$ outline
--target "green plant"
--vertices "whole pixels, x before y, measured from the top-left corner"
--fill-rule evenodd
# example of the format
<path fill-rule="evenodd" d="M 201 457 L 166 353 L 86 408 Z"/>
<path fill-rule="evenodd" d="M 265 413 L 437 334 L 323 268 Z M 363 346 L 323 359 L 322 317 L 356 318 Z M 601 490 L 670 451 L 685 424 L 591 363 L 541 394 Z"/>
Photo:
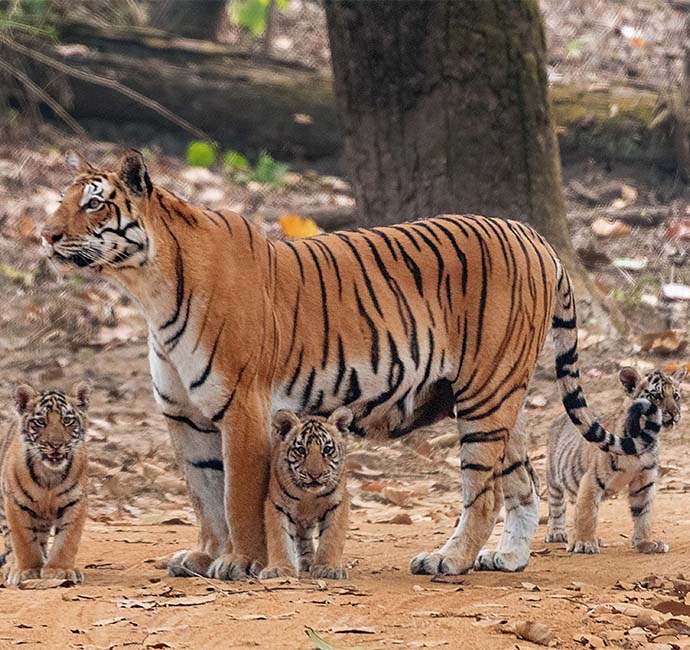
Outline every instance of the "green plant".
<path fill-rule="evenodd" d="M 223 161 L 223 168 L 227 174 L 239 180 L 239 176 L 247 175 L 250 170 L 250 165 L 248 159 L 237 151 L 229 150 L 224 154 Z"/>
<path fill-rule="evenodd" d="M 230 20 L 236 24 L 246 29 L 254 36 L 260 36 L 265 32 L 266 26 L 266 19 L 271 0 L 234 0 L 229 5 L 228 9 Z M 275 8 L 280 11 L 284 11 L 288 4 L 288 0 L 275 0 Z"/>
<path fill-rule="evenodd" d="M 251 172 L 250 179 L 255 182 L 273 185 L 278 185 L 282 184 L 284 175 L 289 169 L 289 165 L 275 161 L 266 151 L 262 151 L 256 164 Z"/>
<path fill-rule="evenodd" d="M 214 147 L 209 143 L 201 141 L 194 141 L 187 147 L 186 160 L 188 165 L 195 167 L 203 167 L 207 168 L 212 166 L 216 160 L 216 153 Z"/>

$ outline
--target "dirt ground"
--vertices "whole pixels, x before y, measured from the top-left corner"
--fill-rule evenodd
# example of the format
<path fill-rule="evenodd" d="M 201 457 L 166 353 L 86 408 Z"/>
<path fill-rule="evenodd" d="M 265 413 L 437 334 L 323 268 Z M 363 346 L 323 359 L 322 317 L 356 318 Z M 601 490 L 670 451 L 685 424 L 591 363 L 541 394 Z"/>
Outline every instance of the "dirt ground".
<path fill-rule="evenodd" d="M 198 579 L 169 579 L 155 561 L 195 542 L 193 514 L 167 438 L 165 424 L 152 402 L 143 318 L 121 290 L 85 276 L 55 277 L 40 260 L 37 233 L 69 178 L 61 158 L 67 143 L 58 140 L 54 147 L 0 146 L 0 427 L 13 415 L 9 395 L 14 381 L 66 388 L 81 378 L 90 380 L 95 390 L 89 432 L 91 488 L 90 515 L 79 557 L 87 582 L 78 587 L 35 590 L 0 588 L 0 647 L 73 648 L 389 648 L 531 648 L 538 637 L 557 648 L 616 647 L 667 650 L 690 646 L 690 515 L 687 508 L 690 472 L 684 464 L 690 432 L 690 414 L 663 439 L 661 487 L 657 502 L 656 535 L 672 546 L 667 556 L 640 556 L 629 550 L 631 526 L 625 498 L 614 499 L 601 507 L 600 534 L 606 544 L 600 557 L 571 557 L 561 545 L 545 547 L 542 524 L 535 538 L 530 566 L 518 575 L 475 573 L 443 584 L 409 574 L 409 560 L 420 551 L 438 548 L 452 531 L 461 506 L 459 449 L 447 442 L 454 425 L 448 421 L 383 446 L 355 439 L 350 447 L 352 514 L 346 554 L 350 577 L 342 583 L 299 581 L 228 583 Z M 641 352 L 638 332 L 664 327 L 661 311 L 644 302 L 642 293 L 659 297 L 662 284 L 688 271 L 670 268 L 666 228 L 687 218 L 687 195 L 664 195 L 664 186 L 630 170 L 587 163 L 565 169 L 566 196 L 577 249 L 595 249 L 600 255 L 589 269 L 600 288 L 619 288 L 633 316 L 631 336 L 617 337 L 580 305 L 583 381 L 595 412 L 611 415 L 623 399 L 615 377 L 621 365 L 634 364 L 641 370 L 689 361 L 681 340 L 677 350 L 664 358 Z M 308 171 L 293 173 L 279 189 L 233 185 L 217 171 L 185 168 L 179 161 L 148 153 L 154 180 L 191 199 L 265 220 L 313 207 L 348 208 L 354 203 L 346 181 Z M 591 188 L 612 180 L 637 187 L 639 207 L 666 205 L 669 212 L 657 226 L 634 226 L 624 238 L 598 239 L 591 234 L 592 217 L 572 187 L 577 180 Z M 548 348 L 541 357 L 527 398 L 526 419 L 531 440 L 530 455 L 543 479 L 546 431 L 563 410 L 555 389 L 552 351 Z M 616 257 L 649 258 L 644 278 L 632 271 L 622 274 L 610 263 Z M 115 159 L 116 145 L 92 142 L 87 151 L 91 160 Z M 307 627 L 331 644 L 307 638 Z M 687 244 L 679 237 L 670 243 L 685 250 Z M 490 543 L 495 544 L 502 529 L 499 523 Z M 687 323 L 685 302 L 678 323 Z"/>

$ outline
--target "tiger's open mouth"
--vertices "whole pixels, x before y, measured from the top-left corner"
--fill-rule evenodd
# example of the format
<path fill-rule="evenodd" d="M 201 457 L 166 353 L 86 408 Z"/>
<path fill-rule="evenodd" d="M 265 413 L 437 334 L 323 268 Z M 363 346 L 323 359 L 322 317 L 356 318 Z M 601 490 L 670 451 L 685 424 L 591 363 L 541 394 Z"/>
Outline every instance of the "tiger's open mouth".
<path fill-rule="evenodd" d="M 43 457 L 44 462 L 51 466 L 60 466 L 65 460 L 67 456 L 63 453 L 53 453 L 51 454 L 44 454 Z"/>
<path fill-rule="evenodd" d="M 675 423 L 675 419 L 671 416 L 672 417 L 662 419 L 662 424 L 664 428 L 669 429 L 673 427 Z"/>

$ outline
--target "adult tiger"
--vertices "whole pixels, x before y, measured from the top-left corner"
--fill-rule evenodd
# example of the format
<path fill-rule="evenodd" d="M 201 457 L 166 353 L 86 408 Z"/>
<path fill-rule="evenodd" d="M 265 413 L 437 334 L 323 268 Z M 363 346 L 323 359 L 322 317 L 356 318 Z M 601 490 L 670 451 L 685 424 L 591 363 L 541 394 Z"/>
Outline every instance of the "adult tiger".
<path fill-rule="evenodd" d="M 77 155 L 68 156 L 79 172 L 43 232 L 43 240 L 56 263 L 98 271 L 120 281 L 138 300 L 148 321 L 153 392 L 164 416 L 200 522 L 200 548 L 178 553 L 169 564 L 171 574 L 204 573 L 216 578 L 237 579 L 247 575 L 253 563 L 266 563 L 262 509 L 268 481 L 270 414 L 280 408 L 318 415 L 347 404 L 360 431 L 401 435 L 418 424 L 456 413 L 462 446 L 464 509 L 456 531 L 440 550 L 418 555 L 411 563 L 413 573 L 462 574 L 472 567 L 511 570 L 525 568 L 537 519 L 536 495 L 521 439 L 510 436 L 534 366 L 550 326 L 554 329 L 557 375 L 567 413 L 587 439 L 614 453 L 637 454 L 636 441 L 610 436 L 590 414 L 579 382 L 575 309 L 570 279 L 545 239 L 522 223 L 475 216 L 445 216 L 397 226 L 330 234 L 293 242 L 271 242 L 240 215 L 192 206 L 170 192 L 154 186 L 139 152 L 129 151 L 114 171 L 97 170 Z M 497 552 L 480 552 L 493 527 L 504 494 L 508 502 L 504 536 Z"/>

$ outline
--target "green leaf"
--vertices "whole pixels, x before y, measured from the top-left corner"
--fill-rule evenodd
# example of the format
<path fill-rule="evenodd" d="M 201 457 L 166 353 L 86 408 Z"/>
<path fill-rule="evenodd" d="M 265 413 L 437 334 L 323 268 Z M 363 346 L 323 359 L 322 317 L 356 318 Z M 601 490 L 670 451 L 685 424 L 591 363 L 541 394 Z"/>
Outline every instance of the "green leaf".
<path fill-rule="evenodd" d="M 250 167 L 248 159 L 237 151 L 230 150 L 225 153 L 223 160 L 223 165 L 225 172 L 232 176 L 234 176 L 241 172 L 248 171 Z"/>
<path fill-rule="evenodd" d="M 353 647 L 334 646 L 326 641 L 318 634 L 317 634 L 313 628 L 305 626 L 305 632 L 312 643 L 317 650 L 362 650 L 361 646 Z"/>
<path fill-rule="evenodd" d="M 245 28 L 254 36 L 258 36 L 264 33 L 266 24 L 266 16 L 268 4 L 268 0 L 238 0 L 235 15 L 235 19 L 236 23 Z"/>
<path fill-rule="evenodd" d="M 289 165 L 275 161 L 266 151 L 262 151 L 251 175 L 251 180 L 260 183 L 274 185 L 279 185 L 283 182 L 283 177 L 289 169 Z"/>
<path fill-rule="evenodd" d="M 200 141 L 191 142 L 187 149 L 186 159 L 188 166 L 201 167 L 205 167 L 207 168 L 213 165 L 216 159 L 215 149 L 211 144 Z"/>

